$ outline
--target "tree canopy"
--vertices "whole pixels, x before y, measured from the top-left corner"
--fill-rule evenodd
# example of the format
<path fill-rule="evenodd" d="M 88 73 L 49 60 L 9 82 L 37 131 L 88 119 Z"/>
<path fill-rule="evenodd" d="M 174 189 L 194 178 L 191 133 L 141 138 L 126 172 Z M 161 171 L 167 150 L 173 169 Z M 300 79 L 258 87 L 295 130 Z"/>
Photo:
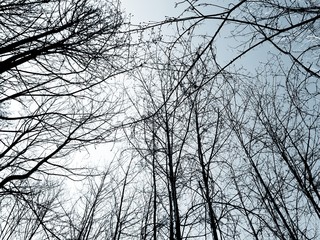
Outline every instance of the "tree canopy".
<path fill-rule="evenodd" d="M 232 239 L 319 239 L 320 235 L 320 123 L 319 64 L 320 2 L 316 0 L 217 1 L 185 0 L 175 3 L 183 11 L 177 16 L 169 16 L 158 22 L 131 24 L 130 17 L 121 10 L 121 2 L 117 0 L 0 0 L 0 239 L 11 239 L 203 239 L 223 240 Z M 94 147 L 99 147 L 105 157 L 98 160 L 91 152 Z M 83 151 L 88 151 L 88 160 L 84 165 L 81 159 Z M 113 151 L 107 150 L 111 143 Z"/>

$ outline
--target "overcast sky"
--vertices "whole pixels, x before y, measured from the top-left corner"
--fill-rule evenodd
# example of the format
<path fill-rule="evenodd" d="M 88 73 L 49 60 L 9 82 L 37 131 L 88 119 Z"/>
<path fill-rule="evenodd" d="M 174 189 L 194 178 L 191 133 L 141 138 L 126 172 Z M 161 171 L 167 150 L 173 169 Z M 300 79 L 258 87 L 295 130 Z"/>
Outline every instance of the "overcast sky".
<path fill-rule="evenodd" d="M 134 23 L 146 22 L 153 21 L 157 21 L 164 20 L 166 16 L 175 16 L 181 12 L 181 8 L 175 8 L 175 2 L 177 1 L 171 0 L 121 0 L 122 10 L 123 8 L 127 14 L 133 14 L 132 21 Z"/>

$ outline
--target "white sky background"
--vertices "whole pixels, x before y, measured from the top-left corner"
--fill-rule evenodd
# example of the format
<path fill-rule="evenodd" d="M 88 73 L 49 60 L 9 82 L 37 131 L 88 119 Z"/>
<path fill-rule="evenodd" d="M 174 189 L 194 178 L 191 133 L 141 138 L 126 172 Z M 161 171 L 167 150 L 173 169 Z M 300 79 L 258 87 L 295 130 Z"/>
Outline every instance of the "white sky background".
<path fill-rule="evenodd" d="M 171 0 L 121 0 L 121 6 L 124 11 L 129 15 L 130 13 L 132 16 L 132 23 L 137 24 L 144 22 L 160 21 L 165 19 L 166 16 L 178 16 L 176 15 L 182 12 L 180 7 L 175 8 L 175 2 L 177 1 Z"/>
<path fill-rule="evenodd" d="M 177 17 L 183 12 L 188 5 L 184 3 L 176 6 L 176 0 L 121 0 L 121 8 L 127 16 L 131 15 L 131 23 L 136 24 L 157 22 L 165 20 L 168 17 Z M 90 146 L 75 153 L 71 158 L 77 159 L 74 163 L 79 166 L 79 160 L 85 165 L 91 165 L 101 166 L 108 165 L 119 149 L 114 144 L 110 143 L 111 144 L 100 144 L 96 146 Z M 224 37 L 222 35 L 216 45 L 218 62 L 222 64 L 233 58 L 237 53 L 227 44 L 232 44 L 232 40 L 225 41 Z M 257 63 L 257 60 L 254 55 L 261 57 L 261 52 L 254 51 L 256 52 L 246 56 L 246 60 L 241 61 L 241 64 L 247 65 L 252 67 L 252 63 Z M 218 24 L 217 22 L 213 21 L 208 24 L 201 27 L 205 32 L 211 35 L 214 33 L 215 29 L 211 24 Z M 228 31 L 227 27 L 225 31 Z M 219 1 L 220 4 L 222 1 Z M 162 28 L 163 31 L 165 28 Z"/>

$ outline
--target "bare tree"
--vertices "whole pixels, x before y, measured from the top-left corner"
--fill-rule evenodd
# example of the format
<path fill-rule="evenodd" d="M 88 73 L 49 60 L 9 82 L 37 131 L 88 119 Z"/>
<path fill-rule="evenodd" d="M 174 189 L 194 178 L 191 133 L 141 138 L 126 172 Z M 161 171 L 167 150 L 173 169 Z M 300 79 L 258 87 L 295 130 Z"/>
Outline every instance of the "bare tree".
<path fill-rule="evenodd" d="M 133 149 L 137 154 L 137 160 L 141 165 L 141 175 L 148 179 L 146 208 L 149 214 L 144 219 L 143 235 L 154 239 L 159 238 L 179 239 L 190 238 L 205 238 L 222 239 L 225 235 L 231 238 L 235 236 L 235 224 L 232 218 L 232 199 L 224 190 L 228 184 L 221 176 L 225 168 L 229 168 L 229 164 L 226 160 L 221 158 L 226 150 L 231 132 L 230 128 L 223 124 L 222 111 L 228 98 L 233 95 L 232 91 L 226 92 L 228 83 L 224 75 L 214 77 L 219 68 L 214 61 L 214 50 L 202 55 L 200 61 L 195 64 L 190 71 L 190 64 L 194 63 L 190 57 L 195 49 L 203 47 L 194 47 L 192 43 L 195 38 L 191 37 L 186 39 L 181 38 L 175 44 L 177 52 L 171 50 L 166 44 L 158 43 L 156 53 L 150 52 L 150 61 L 146 63 L 146 68 L 134 73 L 135 87 L 134 96 L 129 97 L 136 110 L 139 118 L 144 120 L 134 125 L 127 137 Z M 203 83 L 214 78 L 214 80 L 204 86 Z"/>
<path fill-rule="evenodd" d="M 319 228 L 315 227 L 319 219 L 319 197 L 318 180 L 319 172 L 318 151 L 319 109 L 316 102 L 314 83 L 313 79 L 297 73 L 289 81 L 276 71 L 272 63 L 272 69 L 268 69 L 268 75 L 261 79 L 257 78 L 252 84 L 248 79 L 242 92 L 242 107 L 237 107 L 242 110 L 229 112 L 230 125 L 233 129 L 243 151 L 244 159 L 241 166 L 236 172 L 239 177 L 235 179 L 239 191 L 242 195 L 242 199 L 249 208 L 252 222 L 254 218 L 255 237 L 259 239 L 264 237 L 267 231 L 280 239 L 317 239 Z M 242 178 L 243 172 L 247 172 L 247 180 Z"/>
<path fill-rule="evenodd" d="M 227 1 L 211 3 L 205 1 L 182 1 L 177 4 L 187 6 L 184 13 L 176 18 L 168 18 L 162 22 L 145 26 L 152 29 L 158 26 L 175 25 L 177 37 L 170 40 L 155 36 L 154 40 L 159 51 L 152 54 L 153 62 L 135 76 L 141 83 L 142 92 L 137 91 L 139 98 L 132 100 L 140 118 L 145 119 L 144 125 L 134 128 L 131 142 L 149 167 L 148 171 L 153 176 L 149 194 L 154 190 L 154 211 L 158 212 L 156 229 L 158 238 L 164 222 L 168 232 L 162 232 L 167 238 L 176 239 L 193 236 L 185 229 L 201 225 L 193 224 L 184 220 L 197 214 L 210 220 L 201 224 L 208 226 L 213 239 L 243 239 L 247 237 L 255 239 L 317 239 L 319 230 L 317 226 L 319 219 L 319 167 L 316 147 L 319 143 L 318 132 L 318 115 L 319 45 L 318 36 L 320 13 L 317 1 L 291 1 L 281 0 L 259 1 Z M 229 43 L 234 46 L 234 54 L 226 60 L 215 47 L 221 35 L 234 39 Z M 243 59 L 262 48 L 268 49 L 267 59 L 255 59 L 251 69 L 243 69 L 241 65 L 248 65 Z M 190 77 L 196 71 L 205 72 L 205 68 L 197 68 L 202 64 L 216 66 L 207 77 L 200 74 Z M 206 32 L 202 39 L 194 37 L 201 34 L 201 26 L 210 24 L 212 34 Z M 179 44 L 185 38 L 193 48 L 188 52 Z M 187 170 L 191 161 L 186 159 L 197 160 L 197 164 L 191 165 L 201 173 Z M 203 200 L 199 205 L 183 200 L 186 195 L 192 199 Z M 205 211 L 192 211 L 206 206 Z M 218 86 L 210 88 L 215 81 Z M 210 55 L 211 60 L 203 60 Z M 206 237 L 199 232 L 198 237 Z M 211 104 L 218 106 L 210 109 Z M 160 213 L 163 207 L 165 214 Z M 167 221 L 160 220 L 164 216 Z"/>
<path fill-rule="evenodd" d="M 1 237 L 5 239 L 21 238 L 74 239 L 248 239 L 319 239 L 320 198 L 319 141 L 319 30 L 320 9 L 317 1 L 296 1 L 278 0 L 256 1 L 219 1 L 191 0 L 181 1 L 176 5 L 185 6 L 185 10 L 179 17 L 168 18 L 162 22 L 147 24 L 131 31 L 138 31 L 139 37 L 130 38 L 123 30 L 125 26 L 117 1 L 62 0 L 42 1 L 31 0 L 0 2 L 0 64 L 1 68 L 0 119 L 1 162 L 0 171 Z M 67 156 L 72 152 L 92 144 L 113 141 L 112 132 L 121 126 L 128 145 L 116 164 L 102 174 L 98 171 L 84 172 L 67 164 Z M 88 184 L 78 201 L 68 201 L 57 186 L 61 184 L 60 176 L 69 177 L 82 174 Z M 139 70 L 130 72 L 124 102 L 114 77 L 131 69 L 134 62 Z M 147 51 L 137 50 L 137 57 L 131 62 L 127 50 L 133 43 L 135 38 Z M 168 38 L 155 28 L 175 25 L 175 33 Z M 243 60 L 260 50 L 266 58 Z M 225 57 L 219 48 L 228 46 L 234 51 Z M 210 31 L 203 32 L 202 26 L 210 26 Z"/>
<path fill-rule="evenodd" d="M 61 234 L 65 233 L 68 225 L 64 221 L 70 212 L 62 210 L 61 203 L 68 199 L 61 189 L 63 180 L 77 175 L 82 178 L 89 177 L 91 173 L 81 168 L 79 163 L 75 163 L 68 158 L 69 154 L 82 149 L 91 144 L 105 143 L 114 140 L 112 134 L 115 127 L 115 116 L 119 116 L 122 110 L 121 98 L 116 87 L 115 77 L 131 68 L 126 50 L 129 46 L 123 17 L 118 1 L 64 0 L 5 0 L 0 3 L 0 81 L 1 88 L 0 97 L 0 192 L 1 214 L 0 230 L 2 239 L 65 239 Z M 90 232 L 90 224 L 83 223 L 84 229 Z M 79 239 L 86 239 L 79 233 Z M 90 234 L 85 232 L 85 237 Z"/>
<path fill-rule="evenodd" d="M 117 1 L 103 1 L 98 4 L 94 4 L 90 1 L 82 0 L 58 1 L 10 1 L 2 1 L 0 6 L 1 46 L 0 50 L 1 58 L 1 104 L 10 104 L 9 114 L 1 116 L 1 121 L 5 122 L 7 126 L 1 128 L 1 174 L 0 185 L 1 191 L 22 191 L 29 178 L 38 178 L 42 175 L 51 174 L 54 169 L 66 167 L 59 160 L 70 152 L 92 143 L 105 142 L 111 132 L 112 118 L 121 111 L 121 103 L 111 86 L 112 78 L 121 72 L 126 71 L 125 58 L 126 39 L 119 31 L 123 22 Z M 108 90 L 113 90 L 113 94 Z"/>

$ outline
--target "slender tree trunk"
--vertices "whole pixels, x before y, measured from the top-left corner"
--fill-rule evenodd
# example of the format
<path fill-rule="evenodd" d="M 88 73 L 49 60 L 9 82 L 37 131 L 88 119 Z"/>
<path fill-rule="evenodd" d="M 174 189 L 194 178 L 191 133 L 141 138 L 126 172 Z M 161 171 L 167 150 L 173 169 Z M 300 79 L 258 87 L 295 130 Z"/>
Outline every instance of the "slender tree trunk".
<path fill-rule="evenodd" d="M 203 157 L 202 146 L 201 138 L 200 133 L 200 129 L 198 115 L 197 107 L 195 107 L 195 111 L 196 129 L 197 135 L 198 155 L 199 159 L 201 168 L 202 177 L 204 185 L 204 190 L 205 200 L 207 204 L 208 208 L 208 212 L 210 221 L 210 225 L 212 233 L 212 236 L 214 240 L 219 240 L 218 234 L 218 230 L 216 218 L 213 208 L 210 194 L 209 181 L 209 174 L 206 170 L 206 168 Z"/>
<path fill-rule="evenodd" d="M 165 123 L 166 127 L 167 149 L 168 158 L 169 172 L 169 177 L 171 193 L 171 199 L 173 203 L 173 209 L 175 226 L 175 230 L 176 240 L 181 240 L 181 229 L 179 212 L 177 195 L 176 188 L 176 178 L 174 170 L 173 161 L 172 145 L 170 135 L 169 122 L 168 117 L 166 111 L 166 119 Z"/>
<path fill-rule="evenodd" d="M 153 132 L 152 142 L 153 142 L 152 151 L 152 166 L 153 184 L 153 239 L 156 240 L 157 238 L 157 192 L 156 171 L 156 153 L 155 136 L 155 132 Z M 154 125 L 153 127 L 153 131 L 155 130 Z"/>

